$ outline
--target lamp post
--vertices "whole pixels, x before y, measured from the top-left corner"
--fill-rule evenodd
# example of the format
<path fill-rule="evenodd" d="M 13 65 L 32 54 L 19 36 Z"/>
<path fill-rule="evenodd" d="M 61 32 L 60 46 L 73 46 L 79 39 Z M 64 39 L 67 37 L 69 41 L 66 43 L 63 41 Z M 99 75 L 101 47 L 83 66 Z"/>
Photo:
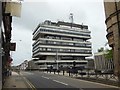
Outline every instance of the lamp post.
<path fill-rule="evenodd" d="M 104 52 L 103 50 L 104 54 L 105 62 L 105 66 L 104 67 L 106 72 L 108 69 L 108 58 L 106 58 L 106 54 L 107 50 L 108 50 L 106 46 L 108 45 L 108 43 L 107 41 L 104 45 Z"/>
<path fill-rule="evenodd" d="M 30 66 L 30 72 L 31 70 L 31 64 Z"/>
<path fill-rule="evenodd" d="M 45 69 L 47 69 L 47 62 L 45 60 Z"/>
<path fill-rule="evenodd" d="M 57 69 L 58 71 L 58 48 L 56 52 L 56 57 Z"/>

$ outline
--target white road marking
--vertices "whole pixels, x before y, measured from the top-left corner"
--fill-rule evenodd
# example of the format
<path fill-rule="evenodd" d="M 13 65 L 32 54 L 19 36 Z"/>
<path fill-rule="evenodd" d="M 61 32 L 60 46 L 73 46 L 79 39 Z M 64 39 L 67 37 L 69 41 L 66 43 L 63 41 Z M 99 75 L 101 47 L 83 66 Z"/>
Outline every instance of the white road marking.
<path fill-rule="evenodd" d="M 34 75 L 34 73 L 30 72 L 23 72 L 23 74 L 32 75 Z M 20 74 L 22 74 L 21 71 Z"/>
<path fill-rule="evenodd" d="M 27 79 L 24 77 L 23 78 L 32 90 L 36 90 L 35 86 Z"/>
<path fill-rule="evenodd" d="M 69 85 L 67 84 L 56 80 L 52 80 L 58 83 L 64 84 L 65 85 Z"/>
<path fill-rule="evenodd" d="M 42 78 L 49 79 L 48 77 L 41 76 L 44 77 Z"/>

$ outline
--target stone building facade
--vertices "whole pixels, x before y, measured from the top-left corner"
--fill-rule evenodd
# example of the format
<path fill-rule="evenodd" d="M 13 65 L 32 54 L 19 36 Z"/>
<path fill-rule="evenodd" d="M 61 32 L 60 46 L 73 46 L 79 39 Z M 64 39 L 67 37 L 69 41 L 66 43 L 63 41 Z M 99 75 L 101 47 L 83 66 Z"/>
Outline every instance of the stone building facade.
<path fill-rule="evenodd" d="M 120 24 L 119 26 L 120 22 L 120 2 L 116 2 L 116 0 L 115 0 L 112 2 L 106 2 L 106 0 L 103 1 L 105 1 L 104 4 L 106 17 L 106 21 L 105 22 L 107 26 L 107 34 L 106 36 L 108 40 L 109 46 L 112 47 L 113 53 L 113 57 L 114 61 L 115 71 L 114 69 L 115 74 L 120 76 L 120 56 L 119 58 L 120 54 Z"/>
<path fill-rule="evenodd" d="M 114 68 L 113 61 L 112 57 L 111 59 L 107 59 L 106 56 L 107 52 L 105 51 L 101 52 L 98 52 L 94 54 L 94 59 L 95 69 L 97 70 L 104 71 L 113 70 Z"/>

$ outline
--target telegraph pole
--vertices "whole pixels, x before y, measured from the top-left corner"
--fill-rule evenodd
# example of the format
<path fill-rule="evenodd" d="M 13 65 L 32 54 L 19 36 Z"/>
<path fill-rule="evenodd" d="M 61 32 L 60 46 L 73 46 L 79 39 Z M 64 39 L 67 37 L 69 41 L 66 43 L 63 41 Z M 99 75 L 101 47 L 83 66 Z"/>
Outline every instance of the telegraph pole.
<path fill-rule="evenodd" d="M 56 57 L 57 69 L 58 71 L 58 48 L 56 52 Z"/>

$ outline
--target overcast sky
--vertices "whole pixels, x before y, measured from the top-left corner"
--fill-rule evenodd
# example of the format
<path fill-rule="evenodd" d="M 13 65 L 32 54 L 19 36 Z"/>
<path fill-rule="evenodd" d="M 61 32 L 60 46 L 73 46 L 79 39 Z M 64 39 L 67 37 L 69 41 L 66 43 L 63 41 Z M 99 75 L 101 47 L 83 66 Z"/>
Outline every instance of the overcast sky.
<path fill-rule="evenodd" d="M 92 39 L 90 40 L 92 43 L 92 45 L 93 53 L 97 52 L 97 49 L 101 47 L 104 47 L 104 45 L 107 41 L 106 36 L 106 26 L 104 20 L 105 22 L 104 6 L 102 0 L 99 0 L 99 2 L 92 1 L 90 2 L 84 2 L 80 0 L 66 0 L 66 2 L 62 0 L 43 0 L 45 1 L 33 2 L 24 2 L 22 3 L 21 16 L 20 18 L 16 17 L 13 17 L 13 24 L 12 37 L 12 41 L 17 43 L 17 46 L 16 51 L 11 53 L 14 60 L 12 64 L 17 65 L 23 62 L 25 59 L 30 60 L 32 57 L 32 33 L 33 31 L 39 23 L 44 21 L 45 20 L 57 21 L 60 20 L 69 22 L 69 14 L 72 13 L 73 13 L 74 17 L 74 23 L 76 23 L 88 25 L 90 32 L 91 30 L 91 35 Z"/>

